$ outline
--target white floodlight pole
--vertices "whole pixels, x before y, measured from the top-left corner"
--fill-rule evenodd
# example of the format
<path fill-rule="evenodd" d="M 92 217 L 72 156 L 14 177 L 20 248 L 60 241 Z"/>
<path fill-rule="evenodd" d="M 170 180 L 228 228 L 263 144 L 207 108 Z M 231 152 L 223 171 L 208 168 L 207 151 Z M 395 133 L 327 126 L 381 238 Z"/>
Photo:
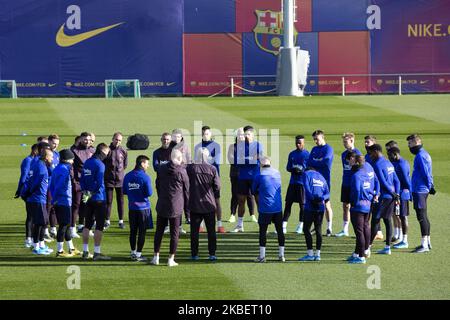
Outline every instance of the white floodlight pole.
<path fill-rule="evenodd" d="M 283 4 L 282 8 L 283 14 L 284 41 L 284 45 L 280 50 L 279 56 L 280 62 L 280 68 L 277 73 L 278 77 L 277 81 L 278 85 L 278 95 L 283 96 L 300 96 L 301 94 L 299 87 L 297 57 L 297 50 L 294 46 L 294 0 L 282 0 Z"/>

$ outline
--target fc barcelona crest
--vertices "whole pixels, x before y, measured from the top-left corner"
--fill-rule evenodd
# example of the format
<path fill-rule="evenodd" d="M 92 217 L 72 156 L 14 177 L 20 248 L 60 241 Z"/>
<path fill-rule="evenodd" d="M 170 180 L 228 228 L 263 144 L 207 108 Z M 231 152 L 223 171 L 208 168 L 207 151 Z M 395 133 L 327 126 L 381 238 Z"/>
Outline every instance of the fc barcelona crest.
<path fill-rule="evenodd" d="M 269 10 L 254 10 L 257 17 L 257 24 L 253 30 L 256 43 L 258 47 L 265 51 L 273 54 L 278 56 L 279 49 L 282 45 L 283 39 L 283 25 L 282 12 L 278 12 Z M 294 42 L 296 42 L 297 36 L 297 32 L 294 27 Z"/>

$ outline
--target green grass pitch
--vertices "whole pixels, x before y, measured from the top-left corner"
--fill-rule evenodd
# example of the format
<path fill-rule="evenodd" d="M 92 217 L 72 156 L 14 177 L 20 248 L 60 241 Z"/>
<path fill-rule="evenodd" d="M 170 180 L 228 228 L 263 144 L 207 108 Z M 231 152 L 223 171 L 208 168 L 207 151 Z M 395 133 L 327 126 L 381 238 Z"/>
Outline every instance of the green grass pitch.
<path fill-rule="evenodd" d="M 372 96 L 281 98 L 274 97 L 194 98 L 112 99 L 36 99 L 0 100 L 0 299 L 446 299 L 450 298 L 449 208 L 450 204 L 450 95 L 409 95 L 403 96 Z M 364 134 L 375 134 L 382 145 L 390 139 L 399 141 L 403 156 L 411 162 L 412 157 L 407 148 L 405 136 L 416 131 L 422 135 L 425 147 L 433 157 L 433 171 L 438 194 L 429 198 L 429 214 L 431 223 L 433 250 L 427 254 L 416 255 L 407 250 L 393 251 L 391 256 L 372 255 L 366 265 L 348 265 L 344 260 L 353 250 L 355 241 L 352 230 L 349 238 L 324 238 L 321 263 L 301 263 L 296 260 L 306 252 L 304 237 L 293 233 L 298 217 L 298 207 L 294 206 L 288 229 L 286 248 L 287 263 L 278 263 L 276 238 L 272 233 L 268 237 L 268 264 L 256 264 L 251 261 L 258 255 L 257 225 L 251 222 L 246 212 L 245 233 L 218 235 L 218 263 L 207 262 L 206 235 L 201 235 L 200 262 L 190 262 L 189 235 L 182 235 L 177 255 L 178 267 L 154 266 L 129 261 L 128 229 L 120 230 L 117 226 L 117 213 L 114 205 L 112 226 L 104 235 L 102 251 L 113 257 L 110 262 L 83 261 L 79 258 L 57 259 L 53 256 L 37 257 L 23 247 L 25 211 L 23 201 L 13 197 L 17 184 L 20 162 L 27 154 L 36 136 L 57 133 L 61 136 L 61 149 L 71 145 L 75 135 L 83 131 L 96 132 L 96 142 L 110 143 L 112 132 L 121 131 L 126 137 L 137 132 L 151 135 L 151 147 L 144 153 L 150 156 L 159 143 L 159 134 L 174 128 L 184 128 L 193 132 L 195 120 L 221 130 L 251 124 L 257 129 L 280 129 L 279 153 L 284 195 L 289 177 L 284 168 L 288 152 L 293 149 L 293 136 L 300 133 L 306 136 L 308 151 L 313 145 L 310 135 L 318 127 L 325 131 L 327 141 L 335 150 L 332 179 L 333 232 L 339 232 L 342 222 L 342 210 L 339 196 L 342 170 L 339 156 L 343 149 L 340 136 L 345 131 L 355 131 L 359 150 L 364 150 L 363 139 Z M 221 167 L 223 191 L 221 200 L 225 221 L 229 218 L 230 188 L 227 165 Z M 81 271 L 81 290 L 69 290 L 66 284 L 69 265 L 79 266 Z M 419 226 L 413 209 L 410 218 L 409 243 L 413 247 L 421 243 Z M 367 289 L 368 267 L 374 265 L 380 268 L 381 289 Z M 152 256 L 154 230 L 147 237 L 143 255 Z M 169 238 L 164 236 L 160 262 L 166 263 Z M 130 151 L 130 170 L 139 151 Z M 376 241 L 373 252 L 383 247 L 383 242 Z M 230 230 L 235 226 L 225 222 L 225 229 Z M 78 248 L 83 247 L 78 239 L 74 242 Z M 149 169 L 154 184 L 155 173 Z M 151 198 L 154 209 L 156 195 Z"/>

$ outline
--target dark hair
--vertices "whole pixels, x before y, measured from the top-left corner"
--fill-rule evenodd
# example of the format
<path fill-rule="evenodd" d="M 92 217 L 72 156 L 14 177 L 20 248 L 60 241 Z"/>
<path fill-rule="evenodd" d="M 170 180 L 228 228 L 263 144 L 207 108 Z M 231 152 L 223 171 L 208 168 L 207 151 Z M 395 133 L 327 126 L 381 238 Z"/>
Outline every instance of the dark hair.
<path fill-rule="evenodd" d="M 113 138 L 117 136 L 118 135 L 124 136 L 123 135 L 122 133 L 118 131 L 119 132 L 115 132 L 113 135 Z"/>
<path fill-rule="evenodd" d="M 400 153 L 400 149 L 397 147 L 393 147 L 391 148 L 387 151 L 389 159 L 393 158 L 393 159 L 397 161 L 398 159 L 399 161 Z"/>
<path fill-rule="evenodd" d="M 396 141 L 392 140 L 388 141 L 385 145 L 386 149 L 389 149 L 394 147 L 398 147 L 398 143 Z"/>
<path fill-rule="evenodd" d="M 51 140 L 60 140 L 60 137 L 56 134 L 52 134 L 48 136 L 48 140 L 50 141 Z"/>
<path fill-rule="evenodd" d="M 151 159 L 145 155 L 139 155 L 138 157 L 137 155 L 136 162 L 136 168 L 140 167 L 142 162 L 147 161 L 148 161 Z"/>
<path fill-rule="evenodd" d="M 38 143 L 42 141 L 43 140 L 48 140 L 48 137 L 46 136 L 39 136 L 37 139 L 37 141 Z"/>
<path fill-rule="evenodd" d="M 348 160 L 353 157 L 355 157 L 356 159 L 357 153 L 354 151 L 349 151 L 346 155 L 345 159 Z"/>
<path fill-rule="evenodd" d="M 100 154 L 100 152 L 102 152 L 104 150 L 109 148 L 108 145 L 105 144 L 105 143 L 101 143 L 97 145 L 96 149 L 95 154 Z"/>
<path fill-rule="evenodd" d="M 83 137 L 83 138 L 86 137 L 90 136 L 91 134 L 87 132 L 83 132 L 81 133 L 80 134 L 80 138 Z"/>
<path fill-rule="evenodd" d="M 248 125 L 243 128 L 244 132 L 248 131 L 251 130 L 249 131 L 254 131 L 254 128 L 252 126 Z"/>
<path fill-rule="evenodd" d="M 374 152 L 374 151 L 378 152 L 382 152 L 382 146 L 378 144 L 373 144 L 373 145 L 368 147 L 368 152 Z"/>
<path fill-rule="evenodd" d="M 31 147 L 31 148 L 30 156 L 34 156 L 33 157 L 38 155 L 38 144 L 33 144 Z"/>
<path fill-rule="evenodd" d="M 82 136 L 77 135 L 74 140 L 74 144 L 76 144 L 80 138 Z"/>
<path fill-rule="evenodd" d="M 324 131 L 323 131 L 319 129 L 320 130 L 316 130 L 312 133 L 312 137 L 314 137 L 318 135 L 324 135 Z"/>
<path fill-rule="evenodd" d="M 201 132 L 207 131 L 205 130 L 210 130 L 212 129 L 208 126 L 203 126 L 201 130 L 203 131 Z"/>
<path fill-rule="evenodd" d="M 304 139 L 304 136 L 302 135 L 297 135 L 296 137 L 295 135 L 295 140 Z"/>
<path fill-rule="evenodd" d="M 47 154 L 47 151 L 49 151 L 53 153 L 49 147 L 48 149 L 46 148 L 42 149 L 41 149 L 39 153 L 39 158 L 42 160 L 44 160 Z"/>
<path fill-rule="evenodd" d="M 406 139 L 407 141 L 414 140 L 421 140 L 421 139 L 420 135 L 419 135 L 415 133 L 416 134 L 413 134 L 409 135 Z"/>
<path fill-rule="evenodd" d="M 39 142 L 37 145 L 38 154 L 42 154 L 42 151 L 45 150 L 51 150 L 51 148 L 50 144 L 49 144 L 45 142 Z"/>
<path fill-rule="evenodd" d="M 356 155 L 355 158 L 355 163 L 358 167 L 362 167 L 365 163 L 365 157 L 361 155 Z"/>

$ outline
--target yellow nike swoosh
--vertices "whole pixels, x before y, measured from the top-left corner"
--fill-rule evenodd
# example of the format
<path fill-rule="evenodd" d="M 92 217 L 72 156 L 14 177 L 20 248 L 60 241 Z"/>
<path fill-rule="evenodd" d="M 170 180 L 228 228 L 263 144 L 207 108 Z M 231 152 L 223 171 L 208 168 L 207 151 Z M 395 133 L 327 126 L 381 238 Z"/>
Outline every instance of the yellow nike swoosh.
<path fill-rule="evenodd" d="M 65 34 L 64 31 L 64 24 L 60 27 L 56 35 L 56 42 L 59 46 L 63 47 L 67 47 L 72 46 L 78 43 L 86 40 L 104 32 L 116 27 L 124 23 L 125 22 L 120 22 L 122 23 L 119 23 L 104 27 L 96 29 L 90 31 L 75 35 L 71 36 Z"/>

